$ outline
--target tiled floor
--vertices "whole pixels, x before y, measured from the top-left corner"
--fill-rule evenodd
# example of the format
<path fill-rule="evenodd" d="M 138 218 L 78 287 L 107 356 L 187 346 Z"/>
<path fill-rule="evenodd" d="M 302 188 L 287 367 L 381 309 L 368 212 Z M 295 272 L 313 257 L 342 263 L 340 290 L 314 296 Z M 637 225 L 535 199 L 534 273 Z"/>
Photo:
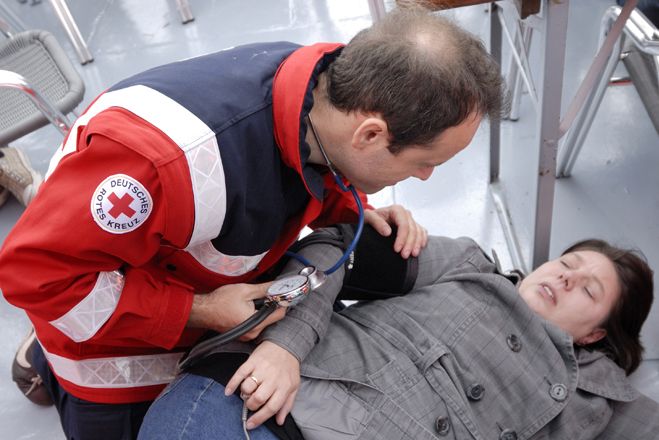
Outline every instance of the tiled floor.
<path fill-rule="evenodd" d="M 319 41 L 347 41 L 360 29 L 372 23 L 366 0 L 191 0 L 195 21 L 182 26 L 173 0 L 113 0 L 99 1 L 69 0 L 69 6 L 95 58 L 93 63 L 83 66 L 75 63 L 88 88 L 80 111 L 102 90 L 128 75 L 156 65 L 248 42 L 286 40 L 304 44 Z M 642 248 L 653 266 L 659 267 L 659 212 L 658 137 L 633 87 L 616 87 L 607 92 L 572 178 L 558 181 L 556 192 L 551 254 L 555 255 L 569 243 L 587 236 L 603 237 L 619 244 Z M 428 182 L 406 181 L 373 197 L 375 205 L 384 205 L 393 201 L 407 205 L 431 233 L 452 236 L 468 235 L 478 240 L 485 249 L 494 249 L 510 265 L 503 234 L 487 189 L 488 159 L 488 127 L 483 125 L 469 148 L 438 170 Z M 22 313 L 0 299 L 0 332 L 3 350 L 0 354 L 0 439 L 63 439 L 55 410 L 35 407 L 20 395 L 9 378 L 11 358 L 28 324 Z M 522 103 L 520 121 L 503 125 L 503 180 L 509 195 L 510 210 L 521 226 L 521 233 L 528 235 L 535 191 L 534 180 L 537 158 L 535 135 L 536 114 L 526 98 Z M 596 49 L 600 18 L 609 3 L 599 0 L 571 1 L 565 76 L 564 109 L 569 102 L 585 73 Z M 644 331 L 647 361 L 635 378 L 640 389 L 659 401 L 659 306 L 655 306 Z M 75 54 L 48 2 L 20 4 L 17 0 L 1 0 L 30 28 L 42 28 L 52 32 L 75 61 Z M 11 144 L 26 151 L 36 168 L 43 172 L 52 153 L 61 139 L 55 129 L 46 127 Z M 483 5 L 444 12 L 486 40 L 490 21 Z M 23 211 L 17 202 L 12 201 L 0 210 L 0 242 Z M 536 43 L 531 52 L 531 61 L 535 62 L 539 49 Z"/>

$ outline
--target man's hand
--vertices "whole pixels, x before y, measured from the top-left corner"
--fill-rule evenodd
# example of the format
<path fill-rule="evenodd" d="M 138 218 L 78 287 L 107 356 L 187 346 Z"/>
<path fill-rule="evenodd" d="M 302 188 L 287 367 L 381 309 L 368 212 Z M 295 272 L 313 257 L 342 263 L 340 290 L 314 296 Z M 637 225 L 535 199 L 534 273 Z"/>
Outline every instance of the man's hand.
<path fill-rule="evenodd" d="M 389 236 L 392 231 L 391 225 L 397 225 L 397 235 L 394 245 L 394 250 L 399 253 L 403 258 L 407 258 L 411 255 L 417 257 L 422 248 L 426 246 L 428 239 L 427 230 L 417 223 L 413 218 L 411 212 L 400 205 L 390 205 L 392 206 L 371 210 L 366 210 L 364 214 L 365 222 L 369 224 L 383 236 Z"/>
<path fill-rule="evenodd" d="M 276 413 L 276 421 L 279 425 L 283 425 L 286 415 L 291 411 L 300 383 L 300 364 L 296 357 L 285 349 L 269 341 L 264 341 L 257 347 L 244 364 L 238 369 L 225 388 L 225 394 L 230 395 L 240 386 L 241 394 L 248 408 L 255 413 L 247 421 L 247 428 L 252 429 L 260 425 Z"/>
<path fill-rule="evenodd" d="M 222 286 L 207 294 L 195 294 L 187 326 L 214 330 L 223 333 L 235 327 L 250 317 L 256 310 L 253 300 L 265 297 L 268 288 L 271 283 L 261 284 L 234 284 Z M 285 316 L 285 308 L 278 308 L 263 321 L 238 339 L 248 341 L 257 337 L 264 328 Z"/>

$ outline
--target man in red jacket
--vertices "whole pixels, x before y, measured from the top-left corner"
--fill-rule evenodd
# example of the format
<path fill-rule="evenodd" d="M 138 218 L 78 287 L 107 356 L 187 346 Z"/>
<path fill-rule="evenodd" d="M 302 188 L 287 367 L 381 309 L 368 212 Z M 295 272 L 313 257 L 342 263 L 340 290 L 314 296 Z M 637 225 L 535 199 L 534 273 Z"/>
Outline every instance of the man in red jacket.
<path fill-rule="evenodd" d="M 75 438 L 133 438 L 148 405 L 172 378 L 180 355 L 207 329 L 225 332 L 255 313 L 253 300 L 264 296 L 268 284 L 250 284 L 272 267 L 305 228 L 357 220 L 356 199 L 336 184 L 331 169 L 359 190 L 359 198 L 410 177 L 426 180 L 436 168 L 468 145 L 483 116 L 499 116 L 503 81 L 480 41 L 439 17 L 411 11 L 394 14 L 356 36 L 347 46 L 323 43 L 305 47 L 283 42 L 248 45 L 155 68 L 124 80 L 96 98 L 78 120 L 53 159 L 44 184 L 7 239 L 0 255 L 0 287 L 9 302 L 26 310 L 36 330 L 34 363 L 57 405 L 66 434 Z M 426 233 L 400 205 L 375 210 L 366 204 L 365 220 L 385 236 L 394 224 L 399 231 L 393 248 L 405 257 L 416 255 L 427 240 Z M 286 362 L 298 359 L 276 344 L 266 345 L 261 354 Z M 249 340 L 285 313 L 280 309 L 244 337 Z M 295 379 L 278 383 L 285 395 L 294 396 Z"/>

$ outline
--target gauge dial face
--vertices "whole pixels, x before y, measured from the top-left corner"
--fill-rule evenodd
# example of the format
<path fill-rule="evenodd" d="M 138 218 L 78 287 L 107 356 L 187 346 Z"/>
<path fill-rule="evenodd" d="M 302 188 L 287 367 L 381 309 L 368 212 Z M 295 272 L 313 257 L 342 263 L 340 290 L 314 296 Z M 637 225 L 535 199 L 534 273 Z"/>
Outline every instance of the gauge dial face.
<path fill-rule="evenodd" d="M 274 296 L 285 295 L 303 287 L 307 284 L 308 280 L 306 276 L 298 275 L 291 275 L 275 281 L 268 289 L 268 296 Z"/>

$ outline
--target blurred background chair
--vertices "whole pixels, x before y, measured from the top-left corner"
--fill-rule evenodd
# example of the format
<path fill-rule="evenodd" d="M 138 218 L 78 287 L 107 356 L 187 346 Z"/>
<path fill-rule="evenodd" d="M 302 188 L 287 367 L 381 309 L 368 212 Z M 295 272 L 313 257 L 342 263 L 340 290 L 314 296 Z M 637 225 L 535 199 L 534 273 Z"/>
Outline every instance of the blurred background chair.
<path fill-rule="evenodd" d="M 85 87 L 81 78 L 56 40 L 50 33 L 40 30 L 31 30 L 15 34 L 5 33 L 6 38 L 0 41 L 0 145 L 4 145 L 50 123 L 64 134 L 68 131 L 71 125 L 67 117 L 83 99 Z"/>

